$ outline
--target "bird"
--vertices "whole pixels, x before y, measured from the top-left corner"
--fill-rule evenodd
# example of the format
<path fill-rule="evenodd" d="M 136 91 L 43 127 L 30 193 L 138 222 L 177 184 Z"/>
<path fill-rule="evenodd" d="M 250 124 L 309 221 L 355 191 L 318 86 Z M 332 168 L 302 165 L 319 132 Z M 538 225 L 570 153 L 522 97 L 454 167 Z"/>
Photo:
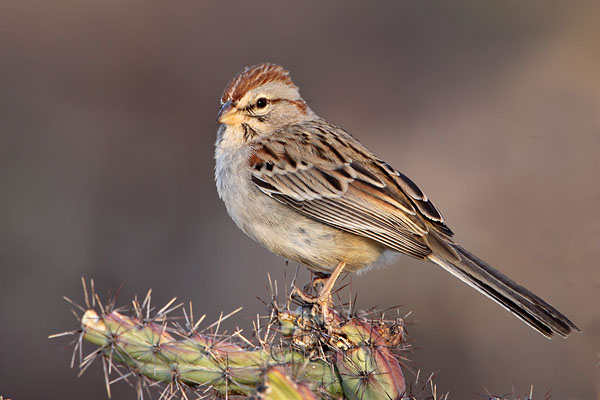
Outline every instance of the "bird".
<path fill-rule="evenodd" d="M 215 152 L 215 181 L 218 193 L 235 224 L 248 236 L 274 253 L 294 262 L 300 263 L 316 274 L 329 277 L 313 300 L 324 308 L 324 317 L 335 281 L 342 272 L 364 272 L 376 267 L 394 263 L 401 254 L 437 264 L 460 280 L 501 305 L 536 331 L 549 338 L 556 334 L 563 337 L 579 330 L 575 324 L 549 304 L 455 242 L 453 232 L 429 197 L 409 178 L 372 153 L 348 132 L 315 114 L 301 96 L 288 71 L 278 64 L 262 63 L 244 68 L 229 81 L 221 96 Z"/>

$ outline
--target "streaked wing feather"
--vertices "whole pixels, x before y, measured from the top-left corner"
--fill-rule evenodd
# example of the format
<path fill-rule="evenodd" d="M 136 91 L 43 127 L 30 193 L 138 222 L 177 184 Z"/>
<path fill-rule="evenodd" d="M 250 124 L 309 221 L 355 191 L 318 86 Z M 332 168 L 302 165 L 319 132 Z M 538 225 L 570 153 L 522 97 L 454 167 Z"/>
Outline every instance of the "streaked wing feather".
<path fill-rule="evenodd" d="M 258 139 L 253 145 L 254 152 L 249 161 L 252 167 L 252 180 L 261 191 L 302 214 L 345 231 L 369 238 L 393 249 L 418 258 L 426 258 L 431 252 L 424 238 L 432 227 L 437 231 L 451 237 L 452 232 L 447 228 L 440 213 L 414 183 L 382 161 L 375 158 L 353 138 L 344 131 L 321 120 L 288 127 L 269 136 Z"/>
<path fill-rule="evenodd" d="M 274 198 L 296 210 L 302 214 L 333 226 L 350 233 L 369 238 L 405 254 L 418 258 L 423 258 L 430 254 L 428 247 L 423 243 L 421 237 L 413 233 L 404 231 L 404 232 L 380 225 L 369 216 L 349 207 L 338 201 L 330 199 L 325 199 L 310 201 L 298 202 L 288 197 L 280 195 L 273 195 Z"/>
<path fill-rule="evenodd" d="M 401 190 L 410 198 L 423 216 L 427 218 L 438 231 L 446 236 L 450 237 L 454 235 L 449 227 L 445 224 L 443 216 L 435 206 L 415 183 L 406 176 L 393 168 L 383 160 L 377 159 L 377 166 L 382 172 L 387 173 L 397 186 Z"/>

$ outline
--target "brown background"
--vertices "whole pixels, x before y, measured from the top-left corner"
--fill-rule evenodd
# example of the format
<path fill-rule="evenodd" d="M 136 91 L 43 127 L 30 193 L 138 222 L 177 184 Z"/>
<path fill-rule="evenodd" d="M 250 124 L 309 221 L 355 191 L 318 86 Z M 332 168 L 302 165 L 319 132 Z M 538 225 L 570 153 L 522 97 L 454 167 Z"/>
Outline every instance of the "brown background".
<path fill-rule="evenodd" d="M 266 297 L 266 274 L 283 281 L 286 264 L 238 232 L 219 200 L 213 182 L 213 152 L 219 96 L 226 82 L 243 66 L 271 60 L 287 67 L 315 112 L 350 131 L 379 156 L 418 182 L 443 212 L 461 243 L 558 307 L 578 324 L 583 332 L 566 339 L 546 340 L 487 299 L 432 265 L 404 259 L 392 267 L 351 279 L 361 308 L 402 306 L 417 323 L 408 329 L 418 350 L 410 356 L 424 376 L 437 371 L 439 392 L 449 391 L 453 399 L 477 399 L 487 389 L 496 394 L 510 392 L 513 383 L 522 395 L 533 385 L 537 399 L 550 390 L 553 399 L 599 399 L 600 305 L 600 9 L 597 2 L 363 2 L 299 2 L 293 5 L 276 2 L 186 1 L 13 1 L 1 2 L 0 27 L 0 394 L 17 399 L 62 398 L 106 399 L 99 364 L 79 379 L 68 367 L 70 351 L 60 351 L 66 340 L 47 341 L 47 334 L 78 327 L 61 296 L 81 299 L 80 276 L 93 277 L 102 293 L 123 283 L 122 303 L 152 287 L 158 303 L 175 296 L 193 303 L 211 319 L 244 304 L 244 315 L 229 322 L 250 329 L 250 317 L 264 308 L 255 296 Z M 134 399 L 133 390 L 118 384 L 113 397 Z"/>

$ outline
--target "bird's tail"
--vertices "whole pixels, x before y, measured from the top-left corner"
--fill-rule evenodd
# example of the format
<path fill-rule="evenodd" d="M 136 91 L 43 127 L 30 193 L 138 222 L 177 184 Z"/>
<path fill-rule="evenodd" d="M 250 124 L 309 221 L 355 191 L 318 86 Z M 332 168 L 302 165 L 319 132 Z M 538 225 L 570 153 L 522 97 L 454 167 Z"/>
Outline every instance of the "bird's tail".
<path fill-rule="evenodd" d="M 552 337 L 555 333 L 563 337 L 567 336 L 573 331 L 579 331 L 576 325 L 552 306 L 525 288 L 516 283 L 488 264 L 457 244 L 447 242 L 442 245 L 450 247 L 454 250 L 452 255 L 447 252 L 435 252 L 428 258 L 452 274 L 498 303 L 536 330 L 548 338 Z"/>

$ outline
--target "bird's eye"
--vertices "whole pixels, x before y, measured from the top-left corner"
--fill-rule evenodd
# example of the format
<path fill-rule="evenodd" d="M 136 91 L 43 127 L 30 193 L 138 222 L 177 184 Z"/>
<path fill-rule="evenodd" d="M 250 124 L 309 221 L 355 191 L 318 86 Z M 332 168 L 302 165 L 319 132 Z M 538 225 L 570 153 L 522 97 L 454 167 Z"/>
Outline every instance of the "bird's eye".
<path fill-rule="evenodd" d="M 262 97 L 256 101 L 256 108 L 261 109 L 266 107 L 268 102 L 266 98 Z"/>

